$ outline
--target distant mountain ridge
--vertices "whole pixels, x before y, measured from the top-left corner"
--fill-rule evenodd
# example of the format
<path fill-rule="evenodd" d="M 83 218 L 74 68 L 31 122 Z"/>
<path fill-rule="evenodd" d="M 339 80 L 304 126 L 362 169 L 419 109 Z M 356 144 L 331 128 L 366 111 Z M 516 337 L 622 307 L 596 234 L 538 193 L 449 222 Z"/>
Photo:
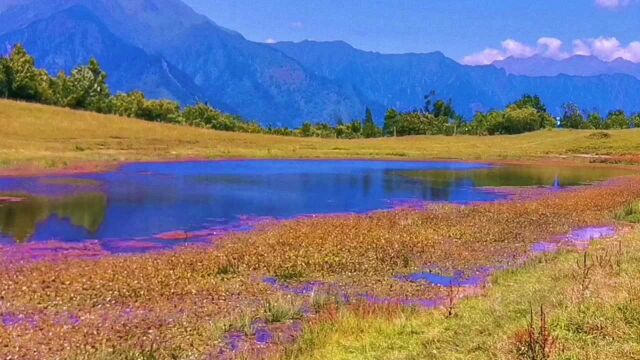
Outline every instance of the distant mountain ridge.
<path fill-rule="evenodd" d="M 115 92 L 139 89 L 151 98 L 171 98 L 186 104 L 202 101 L 224 110 L 267 125 L 298 127 L 305 121 L 323 121 L 332 122 L 362 117 L 366 107 L 371 107 L 379 123 L 389 107 L 404 111 L 422 107 L 424 95 L 435 90 L 439 97 L 452 100 L 457 109 L 469 119 L 475 112 L 501 108 L 526 93 L 539 94 L 553 113 L 558 114 L 563 103 L 573 101 L 584 109 L 606 111 L 619 108 L 632 112 L 640 110 L 640 81 L 633 65 L 616 63 L 613 71 L 606 65 L 571 65 L 587 59 L 575 59 L 568 63 L 537 65 L 540 59 L 530 59 L 530 64 L 507 60 L 494 66 L 464 66 L 440 53 L 391 55 L 359 50 L 344 42 L 284 42 L 271 45 L 249 41 L 237 32 L 221 27 L 178 0 L 0 0 L 0 48 L 20 42 L 35 56 L 38 64 L 54 74 L 87 62 L 89 58 L 96 57 L 109 75 L 109 85 Z"/>
<path fill-rule="evenodd" d="M 392 107 L 404 110 L 422 105 L 424 95 L 435 89 L 441 98 L 451 99 L 458 110 L 469 119 L 474 112 L 502 108 L 526 93 L 536 94 L 542 97 L 552 112 L 557 115 L 561 113 L 562 104 L 573 101 L 584 109 L 604 111 L 620 108 L 630 111 L 640 111 L 640 99 L 634 93 L 640 87 L 640 80 L 625 74 L 586 76 L 570 76 L 564 75 L 532 77 L 512 75 L 494 66 L 464 66 L 439 53 L 387 55 L 355 49 L 344 42 L 321 42 L 305 41 L 298 43 L 284 42 L 271 45 L 304 64 L 307 69 L 311 69 L 320 75 L 358 89 L 364 96 L 382 104 L 385 108 Z"/>
<path fill-rule="evenodd" d="M 593 76 L 609 74 L 624 74 L 633 76 L 640 79 L 640 64 L 636 63 L 620 58 L 610 62 L 604 61 L 594 56 L 588 56 L 576 55 L 566 59 L 558 60 L 539 56 L 535 56 L 527 58 L 518 58 L 510 57 L 506 59 L 494 62 L 493 65 L 506 71 L 510 74 L 532 76 L 554 76 L 562 74 L 577 76 Z"/>

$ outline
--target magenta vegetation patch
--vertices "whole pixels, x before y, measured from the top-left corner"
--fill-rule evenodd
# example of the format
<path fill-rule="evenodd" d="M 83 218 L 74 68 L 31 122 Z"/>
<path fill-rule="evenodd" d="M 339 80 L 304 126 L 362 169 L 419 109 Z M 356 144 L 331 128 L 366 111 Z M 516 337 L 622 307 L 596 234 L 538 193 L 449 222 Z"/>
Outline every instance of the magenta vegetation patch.
<path fill-rule="evenodd" d="M 534 253 L 542 254 L 543 253 L 554 253 L 561 247 L 566 247 L 582 249 L 586 249 L 592 241 L 607 239 L 616 236 L 618 230 L 614 227 L 609 226 L 605 227 L 588 227 L 575 230 L 564 236 L 557 237 L 551 241 L 537 243 L 533 245 L 532 249 Z"/>

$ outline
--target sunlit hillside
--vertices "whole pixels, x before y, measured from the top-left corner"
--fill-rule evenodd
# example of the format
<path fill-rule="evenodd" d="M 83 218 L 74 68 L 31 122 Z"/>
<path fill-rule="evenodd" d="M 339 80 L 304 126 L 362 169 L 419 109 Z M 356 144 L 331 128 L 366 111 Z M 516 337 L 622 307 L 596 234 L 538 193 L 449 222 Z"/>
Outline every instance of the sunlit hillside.
<path fill-rule="evenodd" d="M 26 166 L 56 168 L 75 165 L 82 162 L 105 162 L 207 158 L 364 158 L 430 159 L 445 158 L 478 160 L 535 158 L 552 156 L 607 155 L 630 155 L 640 153 L 640 132 L 636 130 L 619 130 L 593 134 L 593 131 L 567 131 L 563 130 L 543 131 L 523 135 L 486 137 L 466 136 L 449 137 L 441 136 L 424 136 L 362 140 L 349 140 L 302 138 L 220 132 L 211 130 L 164 124 L 16 102 L 0 101 L 0 163 L 3 169 Z"/>

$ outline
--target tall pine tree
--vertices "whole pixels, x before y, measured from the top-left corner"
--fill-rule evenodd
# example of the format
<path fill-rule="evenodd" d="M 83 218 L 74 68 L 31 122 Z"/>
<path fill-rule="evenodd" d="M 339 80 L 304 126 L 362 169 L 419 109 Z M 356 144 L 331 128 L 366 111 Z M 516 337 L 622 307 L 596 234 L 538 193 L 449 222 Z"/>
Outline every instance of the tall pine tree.
<path fill-rule="evenodd" d="M 370 109 L 367 106 L 365 116 L 362 132 L 363 137 L 368 138 L 380 137 L 382 133 L 381 129 L 377 127 L 374 121 L 373 115 Z"/>

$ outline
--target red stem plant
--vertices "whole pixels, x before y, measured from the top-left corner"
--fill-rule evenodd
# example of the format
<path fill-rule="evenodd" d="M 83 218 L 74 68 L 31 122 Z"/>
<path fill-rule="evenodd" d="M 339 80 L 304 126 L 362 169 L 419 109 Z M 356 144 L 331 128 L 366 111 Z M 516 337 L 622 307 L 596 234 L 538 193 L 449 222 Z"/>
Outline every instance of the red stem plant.
<path fill-rule="evenodd" d="M 515 344 L 517 358 L 520 360 L 548 360 L 552 359 L 556 349 L 557 340 L 551 333 L 546 313 L 542 305 L 538 317 L 538 324 L 536 324 L 536 317 L 532 306 L 531 308 L 529 322 L 526 330 L 521 331 L 516 335 Z"/>

